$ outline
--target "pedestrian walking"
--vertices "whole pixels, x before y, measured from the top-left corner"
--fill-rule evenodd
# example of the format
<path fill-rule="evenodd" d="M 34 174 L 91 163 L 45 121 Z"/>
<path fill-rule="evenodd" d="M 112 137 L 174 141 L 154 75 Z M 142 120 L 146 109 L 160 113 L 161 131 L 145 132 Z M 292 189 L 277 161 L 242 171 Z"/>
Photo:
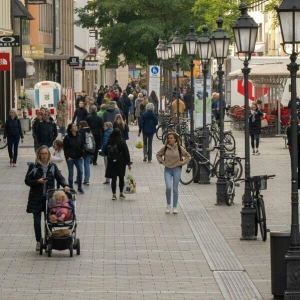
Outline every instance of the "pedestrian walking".
<path fill-rule="evenodd" d="M 125 184 L 124 179 L 126 170 L 126 166 L 128 166 L 128 169 L 131 170 L 131 164 L 129 151 L 126 142 L 122 139 L 122 135 L 121 131 L 116 127 L 109 136 L 108 139 L 107 144 L 104 150 L 104 153 L 107 157 L 108 162 L 105 177 L 107 178 L 111 178 L 112 200 L 117 200 L 116 191 L 116 186 L 117 178 L 119 178 L 120 200 L 125 199 L 125 196 L 123 192 L 124 186 Z"/>
<path fill-rule="evenodd" d="M 143 94 L 139 92 L 138 97 L 135 101 L 135 116 L 137 120 L 137 124 L 139 124 L 139 120 L 141 113 L 141 107 L 140 107 L 141 105 L 144 100 Z"/>
<path fill-rule="evenodd" d="M 55 179 L 63 188 L 67 193 L 70 189 L 65 179 L 60 172 L 55 164 L 50 162 L 51 155 L 48 147 L 44 145 L 38 148 L 36 154 L 36 158 L 35 163 L 30 164 L 25 178 L 25 184 L 30 187 L 26 212 L 33 214 L 34 225 L 34 229 L 36 242 L 36 251 L 39 251 L 41 246 L 42 231 L 41 224 L 41 215 L 43 211 L 44 213 L 46 202 L 46 194 L 48 189 L 55 189 Z"/>
<path fill-rule="evenodd" d="M 132 106 L 132 103 L 129 97 L 128 96 L 126 91 L 124 90 L 121 98 L 122 104 L 122 111 L 127 125 L 128 123 L 129 125 L 129 119 L 128 121 L 130 107 Z"/>
<path fill-rule="evenodd" d="M 70 123 L 67 128 L 67 134 L 64 139 L 63 142 L 64 153 L 68 168 L 68 178 L 69 186 L 73 189 L 74 166 L 75 166 L 77 170 L 78 192 L 81 194 L 85 193 L 82 188 L 83 163 L 84 151 L 84 143 L 82 138 L 78 131 L 76 124 Z"/>
<path fill-rule="evenodd" d="M 132 99 L 134 99 L 134 95 L 130 94 L 129 96 L 128 94 L 128 98 L 129 98 L 131 102 L 131 106 L 129 108 L 129 115 L 128 120 L 129 118 L 128 122 L 132 125 L 134 125 L 134 121 L 135 117 L 134 115 L 135 107 L 135 101 Z"/>
<path fill-rule="evenodd" d="M 10 160 L 10 166 L 16 167 L 16 165 L 18 154 L 18 149 L 20 138 L 22 143 L 23 143 L 24 138 L 21 126 L 21 123 L 17 116 L 16 110 L 12 109 L 11 109 L 9 113 L 9 115 L 5 123 L 4 128 L 3 143 L 4 141 L 5 144 L 7 139 L 8 148 L 8 152 Z"/>
<path fill-rule="evenodd" d="M 153 112 L 158 115 L 158 107 L 159 105 L 158 98 L 154 90 L 151 91 L 148 101 L 149 99 L 149 103 L 153 103 L 154 104 L 154 108 Z M 162 110 L 162 108 L 159 109 Z"/>
<path fill-rule="evenodd" d="M 116 114 L 115 120 L 113 124 L 113 127 L 114 129 L 117 128 L 121 131 L 123 140 L 125 141 L 129 139 L 129 128 L 127 124 L 124 121 L 121 115 L 122 114 L 118 114 L 117 116 Z"/>
<path fill-rule="evenodd" d="M 66 95 L 62 94 L 61 99 L 58 103 L 57 106 L 57 114 L 56 125 L 59 127 L 62 140 L 64 137 L 66 132 L 66 128 L 68 124 L 68 107 Z"/>
<path fill-rule="evenodd" d="M 91 158 L 91 163 L 93 163 L 93 165 L 97 165 L 98 153 L 101 148 L 102 140 L 103 135 L 104 131 L 103 127 L 104 125 L 103 119 L 99 116 L 97 114 L 97 108 L 96 106 L 92 106 L 91 111 L 91 115 L 87 117 L 86 121 L 93 135 L 95 142 L 95 151 Z"/>
<path fill-rule="evenodd" d="M 177 99 L 172 102 L 172 112 L 174 117 L 173 121 L 176 122 L 177 122 L 177 116 L 178 110 L 177 112 L 177 107 L 179 107 L 179 117 L 182 118 L 184 117 L 185 109 L 185 104 L 181 99 Z M 178 104 L 179 101 L 179 106 Z"/>
<path fill-rule="evenodd" d="M 140 117 L 139 131 L 138 135 L 139 137 L 142 131 L 143 135 L 143 151 L 144 157 L 143 161 L 146 162 L 148 159 L 148 163 L 151 163 L 152 159 L 152 146 L 153 136 L 156 132 L 156 127 L 158 123 L 158 118 L 156 114 L 154 112 L 155 107 L 153 103 L 149 103 L 146 107 L 146 112 L 142 114 L 141 119 Z"/>
<path fill-rule="evenodd" d="M 63 144 L 62 140 L 56 140 L 53 142 L 53 146 L 49 148 L 50 154 L 50 162 L 53 163 L 57 164 L 57 166 L 60 166 L 60 173 L 61 171 L 61 166 L 63 162 L 65 159 L 64 157 Z M 60 187 L 60 185 L 57 181 L 57 189 L 61 188 Z"/>
<path fill-rule="evenodd" d="M 79 127 L 80 120 L 81 121 L 85 121 L 88 115 L 88 112 L 84 106 L 84 102 L 82 101 L 79 102 L 79 107 L 75 110 L 74 115 L 72 121 L 72 123 L 74 123 L 76 119 L 76 126 Z"/>
<path fill-rule="evenodd" d="M 149 102 L 147 97 L 144 97 L 143 101 L 140 105 L 140 116 L 146 111 L 146 107 Z"/>
<path fill-rule="evenodd" d="M 33 120 L 32 127 L 32 134 L 34 142 L 34 151 L 36 152 L 39 147 L 39 144 L 37 136 L 37 127 L 39 123 L 43 121 L 44 113 L 44 112 L 40 110 L 37 114 L 37 117 Z"/>
<path fill-rule="evenodd" d="M 53 141 L 57 138 L 58 133 L 57 132 L 57 127 L 53 119 L 51 121 L 51 115 L 49 111 L 45 111 L 43 121 L 38 123 L 36 131 L 38 143 L 39 146 L 44 145 L 45 145 L 49 148 L 53 145 Z"/>
<path fill-rule="evenodd" d="M 80 101 L 85 102 L 86 91 L 83 90 L 79 96 L 77 98 L 75 102 L 75 107 L 76 109 L 79 108 L 79 103 L 82 102 Z"/>
<path fill-rule="evenodd" d="M 112 132 L 113 130 L 113 126 L 111 122 L 105 122 L 104 125 L 104 130 L 103 141 L 100 153 L 101 153 L 101 157 L 102 155 L 104 159 L 105 169 L 105 173 L 107 169 L 107 157 L 104 152 L 104 150 L 107 144 L 108 138 Z M 106 178 L 106 180 L 102 183 L 105 184 L 110 184 L 110 178 Z"/>
<path fill-rule="evenodd" d="M 264 114 L 256 103 L 252 103 L 251 110 L 249 118 L 249 132 L 251 139 L 252 155 L 260 155 L 259 149 L 259 145 L 261 130 L 261 118 Z"/>
<path fill-rule="evenodd" d="M 119 109 L 118 109 L 115 101 L 110 101 L 109 105 L 106 110 L 103 114 L 103 122 L 109 122 L 113 123 L 116 115 L 121 113 Z"/>
<path fill-rule="evenodd" d="M 165 166 L 164 173 L 165 182 L 166 186 L 166 194 L 167 204 L 165 212 L 168 214 L 171 210 L 171 200 L 172 186 L 173 188 L 173 214 L 178 214 L 177 204 L 178 206 L 178 187 L 181 175 L 181 170 L 182 166 L 188 163 L 191 158 L 190 154 L 181 146 L 180 139 L 176 133 L 171 132 L 167 134 L 167 141 L 164 147 L 163 147 L 157 152 L 156 156 L 159 163 Z"/>

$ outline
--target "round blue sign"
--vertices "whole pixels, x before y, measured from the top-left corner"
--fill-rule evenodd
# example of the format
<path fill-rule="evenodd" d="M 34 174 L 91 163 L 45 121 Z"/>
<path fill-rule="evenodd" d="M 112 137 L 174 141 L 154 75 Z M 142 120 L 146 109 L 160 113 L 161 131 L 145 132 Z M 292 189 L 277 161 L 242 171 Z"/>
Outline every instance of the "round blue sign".
<path fill-rule="evenodd" d="M 151 66 L 151 72 L 153 75 L 157 75 L 159 72 L 159 68 L 157 66 L 153 66 L 152 68 Z"/>

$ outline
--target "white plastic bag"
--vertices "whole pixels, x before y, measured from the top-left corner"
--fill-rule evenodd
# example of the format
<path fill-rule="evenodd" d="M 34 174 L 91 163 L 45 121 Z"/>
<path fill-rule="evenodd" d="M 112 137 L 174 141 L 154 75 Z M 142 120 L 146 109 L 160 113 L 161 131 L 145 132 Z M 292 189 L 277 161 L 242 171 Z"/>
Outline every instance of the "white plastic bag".
<path fill-rule="evenodd" d="M 141 149 L 143 148 L 143 142 L 141 138 L 139 137 L 138 136 L 135 144 L 135 146 L 136 148 Z"/>

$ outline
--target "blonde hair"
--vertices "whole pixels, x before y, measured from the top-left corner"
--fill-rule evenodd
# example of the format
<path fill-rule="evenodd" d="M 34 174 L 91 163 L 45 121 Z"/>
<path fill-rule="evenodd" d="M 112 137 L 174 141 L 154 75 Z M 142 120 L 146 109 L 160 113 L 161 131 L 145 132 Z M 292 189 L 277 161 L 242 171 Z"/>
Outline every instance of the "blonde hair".
<path fill-rule="evenodd" d="M 142 104 L 146 107 L 146 106 L 149 102 L 147 97 L 144 97 Z"/>
<path fill-rule="evenodd" d="M 41 152 L 44 148 L 45 149 L 48 151 L 48 159 L 47 163 L 51 162 L 50 161 L 51 155 L 48 147 L 44 145 L 43 145 L 39 147 L 36 152 L 36 158 L 35 162 L 37 163 L 39 159 L 40 161 L 41 157 Z"/>
<path fill-rule="evenodd" d="M 59 191 L 55 191 L 53 194 L 53 198 L 56 202 L 58 196 L 59 197 L 60 197 L 64 199 L 64 200 L 67 199 L 68 199 L 68 198 L 65 192 L 60 190 Z"/>
<path fill-rule="evenodd" d="M 123 129 L 125 128 L 125 123 L 121 115 L 122 114 L 117 114 L 115 117 L 114 123 L 118 124 L 119 125 L 120 123 Z"/>

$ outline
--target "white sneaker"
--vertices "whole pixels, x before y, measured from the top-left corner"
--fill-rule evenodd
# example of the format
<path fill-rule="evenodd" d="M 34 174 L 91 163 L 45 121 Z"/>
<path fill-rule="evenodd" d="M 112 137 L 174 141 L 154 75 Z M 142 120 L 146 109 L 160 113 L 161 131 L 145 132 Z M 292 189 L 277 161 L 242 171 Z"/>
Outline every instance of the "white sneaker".
<path fill-rule="evenodd" d="M 170 213 L 171 207 L 172 206 L 168 205 L 167 204 L 165 212 L 168 214 Z"/>
<path fill-rule="evenodd" d="M 40 251 L 41 244 L 39 243 L 41 242 L 37 242 L 36 245 L 36 251 Z"/>
<path fill-rule="evenodd" d="M 116 194 L 113 194 L 112 199 L 113 200 L 117 200 L 117 198 Z"/>
<path fill-rule="evenodd" d="M 173 214 L 178 214 L 178 210 L 177 207 L 173 207 Z"/>

